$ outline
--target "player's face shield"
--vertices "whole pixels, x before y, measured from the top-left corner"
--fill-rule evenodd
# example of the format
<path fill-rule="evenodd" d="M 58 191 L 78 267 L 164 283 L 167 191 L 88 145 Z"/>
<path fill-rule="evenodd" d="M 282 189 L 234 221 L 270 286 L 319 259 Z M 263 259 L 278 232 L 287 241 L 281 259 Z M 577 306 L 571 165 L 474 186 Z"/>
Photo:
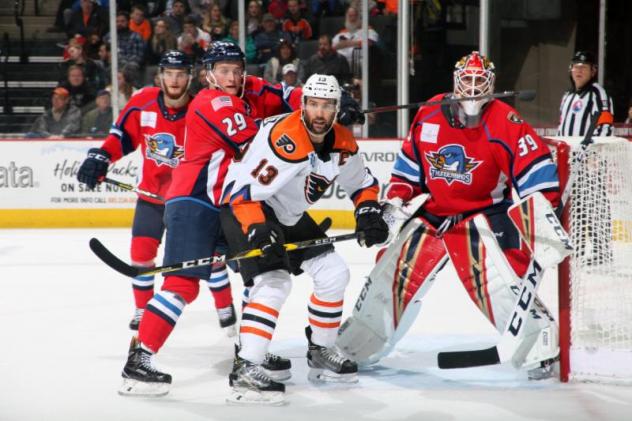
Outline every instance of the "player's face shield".
<path fill-rule="evenodd" d="M 312 135 L 321 136 L 325 135 L 332 127 L 335 121 L 338 107 L 336 100 L 332 99 L 317 98 L 311 97 L 306 97 L 304 100 L 302 117 L 305 125 L 308 130 Z"/>
<path fill-rule="evenodd" d="M 474 52 L 469 55 L 464 57 L 456 63 L 454 74 L 454 93 L 457 98 L 473 98 L 492 94 L 494 92 L 495 70 L 493 63 L 477 52 Z M 490 100 L 488 99 L 473 99 L 459 102 L 460 106 L 465 114 L 470 117 L 479 117 L 483 106 Z"/>
<path fill-rule="evenodd" d="M 244 90 L 243 88 L 246 77 L 246 73 L 241 62 L 229 61 L 224 62 L 211 63 L 207 69 L 207 79 L 210 85 L 227 93 L 238 96 L 243 96 Z"/>

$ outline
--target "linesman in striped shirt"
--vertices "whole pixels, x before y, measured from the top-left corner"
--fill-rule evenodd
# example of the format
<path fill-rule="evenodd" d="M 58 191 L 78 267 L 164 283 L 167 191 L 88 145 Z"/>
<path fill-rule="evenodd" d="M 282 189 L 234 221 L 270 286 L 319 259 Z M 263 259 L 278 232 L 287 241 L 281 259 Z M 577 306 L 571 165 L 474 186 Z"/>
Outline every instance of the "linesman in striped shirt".
<path fill-rule="evenodd" d="M 574 54 L 569 67 L 572 88 L 564 94 L 560 108 L 560 122 L 557 134 L 561 136 L 584 136 L 590 124 L 590 118 L 596 111 L 601 114 L 593 134 L 595 136 L 613 136 L 613 105 L 612 100 L 603 87 L 596 82 L 597 74 L 597 67 L 594 56 L 591 52 L 579 51 Z"/>

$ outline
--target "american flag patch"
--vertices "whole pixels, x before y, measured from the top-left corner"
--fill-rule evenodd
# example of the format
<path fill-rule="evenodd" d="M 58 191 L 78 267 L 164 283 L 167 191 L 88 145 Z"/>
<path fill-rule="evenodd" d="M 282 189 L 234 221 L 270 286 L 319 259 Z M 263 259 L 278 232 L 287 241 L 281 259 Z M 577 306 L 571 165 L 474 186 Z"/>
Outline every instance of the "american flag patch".
<path fill-rule="evenodd" d="M 211 104 L 214 111 L 216 111 L 224 107 L 228 106 L 232 106 L 232 101 L 230 97 L 228 96 L 220 96 L 215 98 L 211 101 Z"/>

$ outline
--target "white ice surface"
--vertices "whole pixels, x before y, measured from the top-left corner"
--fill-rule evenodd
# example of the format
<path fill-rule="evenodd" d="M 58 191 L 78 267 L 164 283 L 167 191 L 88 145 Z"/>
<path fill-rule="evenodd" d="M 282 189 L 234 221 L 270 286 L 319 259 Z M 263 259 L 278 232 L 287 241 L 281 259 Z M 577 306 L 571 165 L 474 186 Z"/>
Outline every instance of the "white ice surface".
<path fill-rule="evenodd" d="M 306 303 L 311 290 L 309 278 L 302 276 L 295 279 L 291 296 L 282 312 L 271 350 L 292 359 L 293 377 L 287 384 L 287 407 L 231 407 L 224 404 L 229 391 L 227 378 L 233 353 L 232 341 L 219 330 L 209 291 L 204 284 L 197 300 L 186 309 L 171 337 L 156 358 L 158 366 L 173 375 L 173 386 L 167 397 L 151 399 L 123 397 L 116 395 L 131 333 L 127 328 L 133 309 L 130 281 L 102 264 L 88 249 L 88 239 L 94 235 L 126 261 L 129 247 L 129 229 L 79 229 L 75 230 L 0 230 L 0 420 L 278 420 L 421 420 L 632 420 L 632 387 L 587 384 L 561 384 L 555 380 L 528 382 L 525 373 L 503 366 L 446 371 L 436 368 L 436 355 L 439 350 L 472 349 L 493 344 L 497 339 L 496 333 L 470 303 L 450 266 L 446 268 L 425 300 L 418 320 L 394 352 L 371 369 L 361 373 L 359 384 L 315 386 L 308 382 L 303 331 L 306 320 Z M 345 304 L 345 317 L 349 315 L 365 276 L 370 270 L 375 251 L 366 251 L 350 241 L 336 246 L 351 267 L 352 279 Z M 556 310 L 554 274 L 549 274 L 542 284 L 542 295 L 552 310 Z M 241 294 L 241 281 L 231 273 L 235 302 Z"/>

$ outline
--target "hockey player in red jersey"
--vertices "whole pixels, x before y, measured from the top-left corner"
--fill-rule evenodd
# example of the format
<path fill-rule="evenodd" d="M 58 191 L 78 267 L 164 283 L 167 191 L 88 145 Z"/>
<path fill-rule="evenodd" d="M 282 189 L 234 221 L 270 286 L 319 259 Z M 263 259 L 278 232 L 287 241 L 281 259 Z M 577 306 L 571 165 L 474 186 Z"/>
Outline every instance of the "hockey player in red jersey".
<path fill-rule="evenodd" d="M 108 164 L 140 148 L 143 157 L 142 176 L 139 188 L 164 197 L 171 182 L 172 171 L 178 164 L 184 150 L 185 115 L 192 98 L 187 93 L 191 78 L 192 62 L 188 56 L 178 50 L 170 50 L 163 54 L 159 63 L 161 86 L 144 88 L 133 96 L 126 106 L 101 147 L 91 149 L 78 172 L 78 179 L 92 189 L 103 180 L 108 170 Z M 163 220 L 164 202 L 139 194 L 132 228 L 131 259 L 133 265 L 152 268 L 164 230 Z M 226 273 L 226 265 L 215 265 L 209 281 L 209 287 L 214 297 L 221 327 L 234 331 L 236 321 L 231 292 Z M 133 280 L 133 290 L 136 310 L 129 329 L 137 330 L 147 304 L 153 295 L 154 276 L 139 276 Z"/>
<path fill-rule="evenodd" d="M 342 330 L 337 343 L 351 355 L 365 351 L 364 357 L 374 361 L 386 352 L 403 336 L 418 311 L 420 300 L 430 287 L 437 272 L 451 259 L 471 299 L 495 327 L 502 333 L 513 309 L 515 281 L 503 276 L 499 268 L 492 265 L 487 256 L 496 251 L 486 246 L 474 217 L 482 214 L 493 231 L 498 250 L 506 259 L 517 278 L 522 278 L 531 260 L 531 254 L 506 212 L 512 203 L 512 188 L 521 199 L 540 191 L 553 206 L 559 205 L 560 195 L 557 168 L 546 145 L 513 108 L 497 99 L 479 97 L 493 94 L 495 71 L 493 63 L 476 51 L 457 62 L 454 72 L 454 92 L 436 96 L 431 100 L 456 99 L 449 104 L 422 106 L 418 111 L 396 161 L 386 193 L 387 203 L 385 211 L 388 215 L 402 214 L 402 208 L 416 196 L 427 194 L 427 199 L 401 229 L 408 234 L 397 238 L 387 250 L 372 273 L 374 278 L 367 294 L 369 298 L 379 290 L 381 282 L 392 300 L 392 320 L 384 322 L 364 299 L 362 312 L 356 312 Z M 536 301 L 532 318 L 527 322 L 525 338 L 513 362 L 516 367 L 534 369 L 532 376 L 549 371 L 551 361 L 557 357 L 557 327 L 545 307 Z M 390 331 L 360 351 L 358 342 L 375 324 L 390 325 Z"/>
<path fill-rule="evenodd" d="M 343 259 L 329 246 L 311 248 L 287 254 L 282 243 L 325 237 L 324 233 L 305 211 L 321 197 L 335 180 L 346 190 L 356 207 L 357 230 L 361 236 L 361 244 L 367 247 L 384 242 L 388 235 L 388 228 L 381 215 L 381 209 L 377 201 L 378 182 L 364 166 L 357 144 L 350 131 L 336 123 L 336 114 L 340 107 L 341 93 L 335 77 L 315 74 L 310 77 L 303 88 L 302 110 L 264 120 L 257 135 L 243 155 L 231 165 L 226 176 L 221 214 L 222 226 L 232 254 L 255 248 L 264 250 L 264 257 L 240 261 L 240 272 L 246 286 L 250 287 L 249 302 L 243 309 L 240 330 L 240 345 L 229 380 L 234 392 L 228 402 L 240 403 L 282 404 L 285 386 L 268 375 L 262 366 L 281 308 L 291 289 L 290 273 L 307 272 L 314 280 L 314 291 L 308 303 L 309 326 L 306 330 L 309 346 L 307 355 L 311 381 L 357 382 L 357 365 L 340 354 L 334 345 L 342 314 L 345 289 L 349 280 L 349 271 Z"/>

